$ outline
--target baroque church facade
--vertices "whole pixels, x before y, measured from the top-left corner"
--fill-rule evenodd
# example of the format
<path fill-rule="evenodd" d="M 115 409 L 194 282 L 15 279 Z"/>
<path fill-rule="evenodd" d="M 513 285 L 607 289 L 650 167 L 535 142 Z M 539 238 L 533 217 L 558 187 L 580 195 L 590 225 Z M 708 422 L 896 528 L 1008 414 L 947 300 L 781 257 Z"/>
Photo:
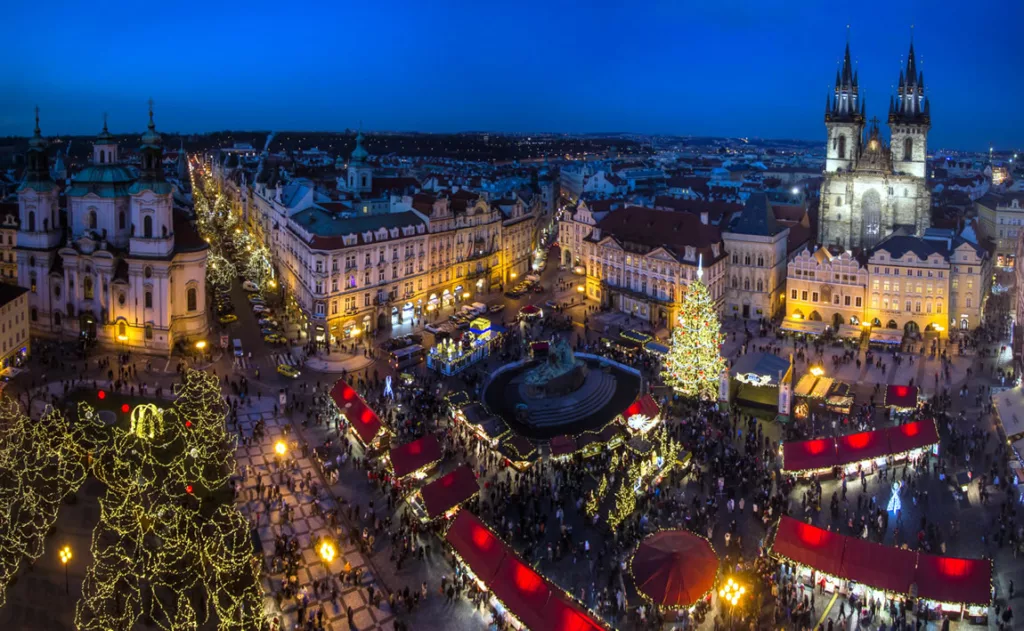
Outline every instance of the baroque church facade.
<path fill-rule="evenodd" d="M 205 337 L 208 331 L 205 290 L 207 247 L 184 212 L 174 209 L 172 187 L 163 174 L 163 139 L 155 129 L 151 107 L 148 128 L 140 140 L 138 169 L 121 162 L 117 143 L 105 126 L 94 142 L 91 164 L 74 175 L 66 191 L 67 213 L 63 217 L 60 208 L 60 187 L 53 181 L 48 165 L 47 144 L 41 135 L 37 111 L 35 133 L 29 144 L 26 175 L 18 190 L 20 225 L 17 237 L 18 283 L 28 289 L 31 333 L 96 342 L 155 353 L 169 353 L 175 344 Z"/>
<path fill-rule="evenodd" d="M 865 100 L 860 91 L 858 73 L 852 68 L 849 43 L 846 48 L 842 69 L 837 72 L 834 91 L 826 97 L 825 120 L 827 131 L 826 165 L 821 190 L 821 207 L 819 221 L 819 242 L 826 246 L 836 246 L 844 250 L 870 249 L 899 227 L 919 236 L 930 226 L 930 192 L 926 185 L 927 134 L 930 128 L 930 108 L 924 89 L 924 74 L 917 69 L 912 42 L 905 70 L 901 70 L 896 97 L 890 99 L 888 121 L 892 141 L 887 145 L 880 136 L 878 118 L 867 121 Z"/>

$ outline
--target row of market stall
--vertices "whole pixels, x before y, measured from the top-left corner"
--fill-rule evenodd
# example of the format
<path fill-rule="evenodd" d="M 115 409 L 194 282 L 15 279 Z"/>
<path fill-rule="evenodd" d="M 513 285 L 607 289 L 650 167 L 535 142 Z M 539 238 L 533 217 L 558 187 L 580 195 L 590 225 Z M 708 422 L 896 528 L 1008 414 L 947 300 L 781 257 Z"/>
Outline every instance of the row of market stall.
<path fill-rule="evenodd" d="M 798 317 L 794 315 L 783 320 L 780 326 L 781 331 L 798 335 L 817 336 L 822 336 L 830 332 L 837 338 L 852 341 L 861 341 L 866 336 L 869 343 L 887 346 L 901 345 L 905 332 L 900 328 L 882 327 L 879 322 L 876 326 L 871 326 L 866 323 L 858 325 L 852 324 L 841 324 L 837 326 L 831 326 L 823 321 Z"/>
<path fill-rule="evenodd" d="M 920 420 L 893 427 L 830 438 L 824 438 L 802 441 L 787 441 L 782 444 L 783 470 L 788 473 L 806 474 L 827 473 L 839 468 L 848 473 L 855 473 L 860 466 L 874 462 L 879 466 L 884 466 L 889 458 L 898 460 L 921 453 L 936 446 L 940 440 L 933 420 Z"/>
<path fill-rule="evenodd" d="M 966 615 L 973 623 L 985 623 L 991 598 L 992 562 L 988 559 L 967 559 L 935 555 L 879 544 L 863 539 L 831 532 L 789 517 L 781 517 L 769 550 L 770 555 L 794 565 L 798 579 L 813 588 L 824 586 L 826 592 L 885 602 L 890 598 L 916 598 L 925 600 L 929 619 L 938 619 L 945 615 Z"/>
<path fill-rule="evenodd" d="M 481 591 L 489 592 L 491 603 L 500 614 L 508 614 L 513 627 L 535 631 L 605 631 L 609 628 L 594 614 L 559 587 L 534 570 L 508 545 L 503 541 L 477 517 L 468 511 L 460 511 L 445 534 L 445 540 L 474 579 Z"/>

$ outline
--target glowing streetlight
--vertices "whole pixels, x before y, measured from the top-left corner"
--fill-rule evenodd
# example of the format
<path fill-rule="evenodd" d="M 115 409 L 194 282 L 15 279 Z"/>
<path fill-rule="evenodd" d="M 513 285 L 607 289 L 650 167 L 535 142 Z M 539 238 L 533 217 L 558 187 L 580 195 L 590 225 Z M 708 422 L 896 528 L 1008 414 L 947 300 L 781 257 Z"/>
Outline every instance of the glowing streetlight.
<path fill-rule="evenodd" d="M 727 602 L 734 608 L 738 603 L 740 599 L 745 593 L 745 588 L 734 581 L 734 579 L 730 577 L 724 586 L 719 590 L 719 596 Z"/>
<path fill-rule="evenodd" d="M 287 446 L 284 442 L 279 440 L 275 444 L 274 449 L 278 456 L 284 456 L 287 450 Z"/>
<path fill-rule="evenodd" d="M 471 295 L 469 291 L 465 291 L 463 294 L 463 299 L 469 299 Z"/>
<path fill-rule="evenodd" d="M 120 342 L 124 343 L 128 340 L 128 336 L 123 334 L 117 336 L 117 338 Z"/>
<path fill-rule="evenodd" d="M 65 568 L 66 588 L 66 594 L 69 594 L 68 564 L 72 557 L 72 552 L 69 545 L 66 545 L 59 550 L 59 556 L 61 561 Z"/>
<path fill-rule="evenodd" d="M 817 377 L 821 377 L 824 373 L 824 369 L 820 366 L 815 365 L 810 368 L 809 372 L 813 375 Z"/>
<path fill-rule="evenodd" d="M 336 556 L 337 551 L 333 543 L 328 540 L 323 540 L 318 549 L 318 554 L 324 562 L 329 564 Z"/>
<path fill-rule="evenodd" d="M 576 287 L 577 291 L 577 292 L 581 293 L 581 294 L 585 292 L 585 289 L 583 285 L 579 285 Z"/>
<path fill-rule="evenodd" d="M 511 272 L 510 277 L 510 278 L 514 280 L 517 276 L 517 273 L 515 272 Z"/>
<path fill-rule="evenodd" d="M 207 344 L 208 343 L 204 340 L 200 340 L 195 343 L 195 348 L 200 351 L 202 351 L 206 348 Z"/>

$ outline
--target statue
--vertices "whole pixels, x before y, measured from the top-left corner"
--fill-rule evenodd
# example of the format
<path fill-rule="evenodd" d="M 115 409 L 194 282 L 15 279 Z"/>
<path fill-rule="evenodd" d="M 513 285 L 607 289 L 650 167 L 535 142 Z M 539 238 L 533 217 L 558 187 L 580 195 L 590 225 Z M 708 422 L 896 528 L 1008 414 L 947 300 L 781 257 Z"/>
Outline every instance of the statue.
<path fill-rule="evenodd" d="M 525 378 L 528 394 L 534 397 L 553 396 L 564 395 L 577 389 L 583 384 L 586 374 L 586 366 L 583 361 L 575 359 L 572 349 L 564 339 L 557 339 L 550 344 L 548 357 L 526 373 Z"/>

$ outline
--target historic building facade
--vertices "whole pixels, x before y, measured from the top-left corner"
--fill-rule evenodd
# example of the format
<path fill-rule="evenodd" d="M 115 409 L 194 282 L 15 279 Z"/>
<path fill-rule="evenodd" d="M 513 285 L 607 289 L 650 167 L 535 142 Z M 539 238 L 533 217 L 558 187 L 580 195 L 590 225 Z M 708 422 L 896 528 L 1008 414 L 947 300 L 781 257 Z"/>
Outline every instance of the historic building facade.
<path fill-rule="evenodd" d="M 857 73 L 853 70 L 848 44 L 842 67 L 837 73 L 834 93 L 826 98 L 825 123 L 828 134 L 824 178 L 821 188 L 821 203 L 819 219 L 819 243 L 849 249 L 870 249 L 898 227 L 907 227 L 920 236 L 930 224 L 930 193 L 925 180 L 925 165 L 930 117 L 929 102 L 924 93 L 924 74 L 917 70 L 912 44 L 905 71 L 901 70 L 896 98 L 890 100 L 888 121 L 891 133 L 891 144 L 887 145 L 881 138 L 877 119 L 872 119 L 865 138 L 866 104 L 860 92 Z"/>
<path fill-rule="evenodd" d="M 725 315 L 744 318 L 769 319 L 785 308 L 785 287 L 787 268 L 787 243 L 790 231 L 788 227 L 777 222 L 766 193 L 757 193 L 748 198 L 743 210 L 730 223 L 729 227 L 722 235 L 729 258 L 728 279 L 725 302 Z"/>
<path fill-rule="evenodd" d="M 106 126 L 94 142 L 92 164 L 74 175 L 67 191 L 67 224 L 63 226 L 58 206 L 58 191 L 47 170 L 46 144 L 37 125 L 29 146 L 27 174 L 19 189 L 20 220 L 16 246 L 19 284 L 29 289 L 29 318 L 33 332 L 97 341 L 106 344 L 169 353 L 176 342 L 206 337 L 208 329 L 205 293 L 207 246 L 184 213 L 173 208 L 172 187 L 163 177 L 163 140 L 155 129 L 151 110 L 148 129 L 141 139 L 141 163 L 137 171 L 121 162 L 117 145 Z"/>

